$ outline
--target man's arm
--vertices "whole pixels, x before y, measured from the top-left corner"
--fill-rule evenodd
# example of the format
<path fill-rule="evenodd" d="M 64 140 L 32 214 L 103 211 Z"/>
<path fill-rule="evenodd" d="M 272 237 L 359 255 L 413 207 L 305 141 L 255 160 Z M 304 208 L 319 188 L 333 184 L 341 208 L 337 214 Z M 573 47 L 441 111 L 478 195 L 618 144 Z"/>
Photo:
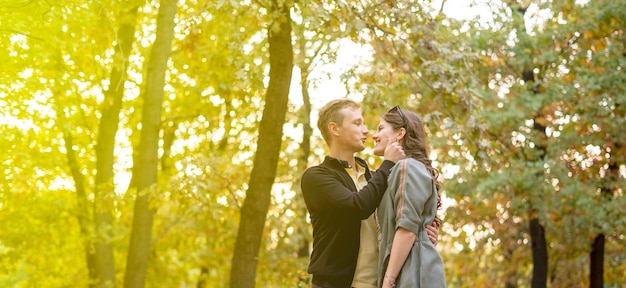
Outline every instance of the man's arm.
<path fill-rule="evenodd" d="M 361 217 L 363 220 L 373 213 L 378 205 L 387 187 L 387 178 L 390 170 L 394 163 L 389 161 L 384 161 L 379 170 L 373 175 L 368 184 L 357 193 L 345 186 L 338 172 L 326 167 L 322 167 L 318 166 L 309 168 L 304 174 L 301 181 L 302 191 L 307 208 L 311 212 L 330 210 L 340 210 Z"/>

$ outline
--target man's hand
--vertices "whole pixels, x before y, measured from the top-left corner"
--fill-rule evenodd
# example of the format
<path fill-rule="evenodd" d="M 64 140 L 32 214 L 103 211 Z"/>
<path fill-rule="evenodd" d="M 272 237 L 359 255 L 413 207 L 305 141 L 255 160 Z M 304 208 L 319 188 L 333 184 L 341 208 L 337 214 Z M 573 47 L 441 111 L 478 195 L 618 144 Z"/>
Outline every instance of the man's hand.
<path fill-rule="evenodd" d="M 438 230 L 435 223 L 433 222 L 432 224 L 427 226 L 426 229 L 428 236 L 433 245 L 437 245 L 438 241 Z"/>
<path fill-rule="evenodd" d="M 395 141 L 389 138 L 388 137 L 386 147 L 384 151 L 384 160 L 388 160 L 394 162 L 394 163 L 402 159 L 406 159 L 406 155 L 401 145 Z"/>

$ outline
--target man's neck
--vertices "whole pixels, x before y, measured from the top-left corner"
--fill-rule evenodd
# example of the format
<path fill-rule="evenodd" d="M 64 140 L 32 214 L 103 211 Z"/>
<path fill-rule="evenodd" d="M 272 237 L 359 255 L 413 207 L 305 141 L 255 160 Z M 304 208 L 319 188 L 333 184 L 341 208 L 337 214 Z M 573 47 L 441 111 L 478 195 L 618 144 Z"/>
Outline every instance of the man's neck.
<path fill-rule="evenodd" d="M 343 151 L 339 149 L 333 149 L 331 148 L 328 155 L 336 159 L 341 160 L 347 161 L 351 166 L 351 167 L 355 167 L 355 165 L 354 152 L 343 150 Z"/>

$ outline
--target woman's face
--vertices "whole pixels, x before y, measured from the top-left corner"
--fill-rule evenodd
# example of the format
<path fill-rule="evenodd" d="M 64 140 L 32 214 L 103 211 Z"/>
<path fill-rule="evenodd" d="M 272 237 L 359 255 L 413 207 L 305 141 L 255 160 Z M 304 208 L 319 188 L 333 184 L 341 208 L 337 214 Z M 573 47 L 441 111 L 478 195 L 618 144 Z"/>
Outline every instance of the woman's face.
<path fill-rule="evenodd" d="M 399 131 L 394 131 L 391 125 L 382 118 L 379 124 L 373 137 L 375 144 L 373 151 L 375 155 L 380 156 L 384 156 L 384 152 L 387 145 L 400 140 L 398 138 L 400 134 Z"/>

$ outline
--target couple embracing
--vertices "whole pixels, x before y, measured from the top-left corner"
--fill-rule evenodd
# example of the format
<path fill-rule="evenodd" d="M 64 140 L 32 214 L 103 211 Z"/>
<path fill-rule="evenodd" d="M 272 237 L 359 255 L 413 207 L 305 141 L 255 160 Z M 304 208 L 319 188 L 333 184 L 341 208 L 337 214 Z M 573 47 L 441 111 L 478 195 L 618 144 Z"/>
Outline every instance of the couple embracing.
<path fill-rule="evenodd" d="M 308 168 L 302 178 L 302 191 L 313 227 L 313 246 L 308 271 L 312 276 L 312 288 L 446 287 L 442 258 L 435 248 L 441 221 L 435 215 L 440 204 L 438 174 L 428 156 L 428 148 L 422 123 L 417 114 L 396 106 L 383 115 L 373 137 L 375 142 L 374 155 L 385 157 L 383 163 L 374 171 L 370 170 L 366 162 L 354 155 L 364 149 L 369 131 L 365 125 L 359 104 L 349 99 L 339 99 L 328 102 L 319 112 L 318 127 L 329 148 L 329 154 L 321 164 Z"/>

